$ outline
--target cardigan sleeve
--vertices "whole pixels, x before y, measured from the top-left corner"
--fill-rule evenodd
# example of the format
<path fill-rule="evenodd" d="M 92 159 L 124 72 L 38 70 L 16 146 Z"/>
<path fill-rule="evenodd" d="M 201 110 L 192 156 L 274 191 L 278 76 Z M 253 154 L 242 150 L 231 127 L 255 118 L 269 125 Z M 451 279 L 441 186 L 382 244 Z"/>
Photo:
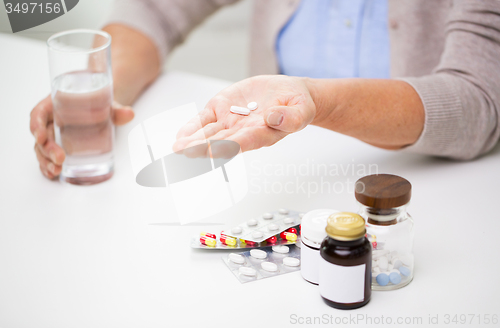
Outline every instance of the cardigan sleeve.
<path fill-rule="evenodd" d="M 104 24 L 118 23 L 128 26 L 141 32 L 151 39 L 156 45 L 162 60 L 164 60 L 167 54 L 177 45 L 183 42 L 191 30 L 199 24 L 206 18 L 222 6 L 236 2 L 237 0 L 115 0 L 112 7 L 111 13 Z"/>
<path fill-rule="evenodd" d="M 445 47 L 438 65 L 430 75 L 419 77 L 401 79 L 412 85 L 421 98 L 425 109 L 425 127 L 416 143 L 405 149 L 409 151 L 464 160 L 472 159 L 491 150 L 496 144 L 500 136 L 500 1 L 487 0 L 483 1 L 469 0 L 456 0 L 453 4 L 446 27 Z"/>

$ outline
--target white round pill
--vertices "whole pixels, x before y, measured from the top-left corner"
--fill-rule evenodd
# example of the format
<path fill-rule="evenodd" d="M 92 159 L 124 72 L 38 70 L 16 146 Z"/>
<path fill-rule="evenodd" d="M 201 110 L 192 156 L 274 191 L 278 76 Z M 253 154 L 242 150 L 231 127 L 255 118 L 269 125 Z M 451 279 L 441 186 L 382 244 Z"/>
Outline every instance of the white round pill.
<path fill-rule="evenodd" d="M 246 276 L 256 276 L 256 270 L 252 268 L 248 267 L 240 267 L 239 269 L 239 273 Z"/>
<path fill-rule="evenodd" d="M 256 219 L 251 219 L 247 221 L 247 225 L 250 226 L 256 226 L 258 222 Z"/>
<path fill-rule="evenodd" d="M 275 231 L 279 229 L 279 226 L 276 224 L 269 224 L 268 226 L 268 230 L 271 231 Z"/>
<path fill-rule="evenodd" d="M 238 226 L 239 227 L 235 227 L 231 229 L 231 233 L 236 234 L 240 234 L 242 232 L 242 228 Z"/>
<path fill-rule="evenodd" d="M 289 252 L 289 247 L 284 245 L 277 245 L 272 247 L 273 252 L 275 252 L 285 254 Z"/>
<path fill-rule="evenodd" d="M 271 213 L 265 212 L 267 213 L 265 213 L 261 216 L 264 218 L 262 219 L 269 220 L 273 218 L 273 214 Z"/>
<path fill-rule="evenodd" d="M 263 237 L 263 233 L 259 231 L 254 231 L 252 234 L 252 238 L 259 239 Z"/>
<path fill-rule="evenodd" d="M 296 258 L 290 257 L 285 257 L 283 260 L 283 264 L 287 266 L 295 267 L 300 265 L 300 260 Z"/>
<path fill-rule="evenodd" d="M 237 264 L 243 264 L 245 261 L 244 257 L 242 255 L 234 253 L 230 253 L 228 257 L 230 261 L 231 261 Z"/>
<path fill-rule="evenodd" d="M 282 221 L 286 224 L 290 224 L 294 223 L 295 220 L 293 219 L 295 218 L 287 217 Z"/>
<path fill-rule="evenodd" d="M 388 260 L 385 256 L 381 256 L 378 260 L 378 265 L 381 271 L 386 271 L 388 267 Z"/>
<path fill-rule="evenodd" d="M 255 258 L 260 259 L 265 259 L 267 257 L 267 253 L 265 251 L 257 249 L 253 249 L 250 251 L 250 255 Z"/>
<path fill-rule="evenodd" d="M 279 213 L 285 215 L 289 213 L 290 212 L 286 209 L 282 208 L 283 209 L 279 209 Z"/>
<path fill-rule="evenodd" d="M 263 269 L 270 272 L 274 272 L 278 271 L 278 268 L 276 264 L 271 262 L 262 262 L 261 265 L 262 269 Z"/>
<path fill-rule="evenodd" d="M 251 102 L 247 104 L 247 107 L 248 109 L 253 111 L 253 110 L 257 109 L 258 105 L 257 102 Z"/>

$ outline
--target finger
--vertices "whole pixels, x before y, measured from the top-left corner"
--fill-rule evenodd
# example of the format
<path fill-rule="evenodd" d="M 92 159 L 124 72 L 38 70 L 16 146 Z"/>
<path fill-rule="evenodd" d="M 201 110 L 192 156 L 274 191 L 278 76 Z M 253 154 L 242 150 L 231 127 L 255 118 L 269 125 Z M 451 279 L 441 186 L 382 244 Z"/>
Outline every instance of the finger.
<path fill-rule="evenodd" d="M 44 156 L 37 145 L 35 145 L 35 151 L 38 162 L 39 160 L 40 168 L 43 174 L 50 178 L 54 178 L 52 177 L 57 176 L 61 173 L 62 167 L 63 166 L 57 165 L 56 165 L 49 159 Z"/>
<path fill-rule="evenodd" d="M 37 104 L 33 109 L 30 114 L 30 129 L 31 133 L 35 136 L 35 142 L 40 144 L 44 144 L 47 138 L 47 124 L 53 121 L 53 107 L 52 103 L 51 96 L 49 95 Z"/>
<path fill-rule="evenodd" d="M 134 118 L 135 114 L 131 106 L 124 106 L 114 101 L 112 107 L 112 113 L 113 121 L 115 125 L 123 125 L 129 122 Z"/>
<path fill-rule="evenodd" d="M 274 129 L 279 130 L 290 133 L 299 131 L 307 126 L 313 120 L 314 116 L 313 111 L 307 109 L 306 105 L 300 104 L 301 105 L 289 106 L 274 106 L 267 109 L 263 112 L 263 116 L 268 126 Z"/>
<path fill-rule="evenodd" d="M 216 122 L 218 123 L 209 123 L 204 127 L 195 132 L 191 135 L 180 139 L 175 142 L 173 148 L 174 152 L 179 152 L 186 148 L 188 144 L 194 141 L 207 139 L 211 137 L 223 129 L 223 124 Z"/>
<path fill-rule="evenodd" d="M 239 144 L 242 152 L 258 149 L 264 147 L 270 146 L 274 144 L 278 141 L 284 138 L 288 133 L 282 131 L 278 131 L 268 127 L 250 127 L 246 128 L 240 129 L 237 132 L 226 138 L 226 140 L 234 141 Z"/>
<path fill-rule="evenodd" d="M 216 122 L 217 120 L 215 112 L 212 108 L 207 107 L 198 114 L 198 115 L 193 118 L 180 129 L 177 134 L 177 139 L 183 138 L 189 136 L 190 136 L 208 124 Z"/>
<path fill-rule="evenodd" d="M 190 158 L 210 156 L 209 155 L 208 145 L 206 140 L 195 140 L 186 144 L 183 150 L 183 154 Z M 232 135 L 235 132 L 232 130 L 222 130 L 214 135 L 209 139 L 214 140 L 222 140 Z M 198 145 L 205 144 L 206 149 Z"/>
<path fill-rule="evenodd" d="M 47 139 L 44 145 L 37 144 L 37 146 L 44 157 L 49 159 L 56 165 L 62 165 L 65 159 L 65 154 L 63 150 L 60 146 L 55 143 L 53 124 L 51 122 L 47 128 Z"/>

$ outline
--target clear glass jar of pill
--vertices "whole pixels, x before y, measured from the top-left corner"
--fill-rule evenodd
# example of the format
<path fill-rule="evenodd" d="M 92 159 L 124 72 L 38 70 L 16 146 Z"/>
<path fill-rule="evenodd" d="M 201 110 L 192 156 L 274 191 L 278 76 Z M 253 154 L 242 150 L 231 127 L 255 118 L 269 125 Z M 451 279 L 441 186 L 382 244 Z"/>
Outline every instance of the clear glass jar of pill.
<path fill-rule="evenodd" d="M 366 221 L 367 238 L 372 243 L 372 290 L 393 290 L 401 288 L 407 285 L 413 280 L 414 264 L 413 244 L 414 236 L 414 222 L 407 209 L 411 196 L 411 184 L 405 179 L 398 176 L 386 174 L 365 176 L 356 182 L 355 196 L 360 205 L 359 213 Z"/>

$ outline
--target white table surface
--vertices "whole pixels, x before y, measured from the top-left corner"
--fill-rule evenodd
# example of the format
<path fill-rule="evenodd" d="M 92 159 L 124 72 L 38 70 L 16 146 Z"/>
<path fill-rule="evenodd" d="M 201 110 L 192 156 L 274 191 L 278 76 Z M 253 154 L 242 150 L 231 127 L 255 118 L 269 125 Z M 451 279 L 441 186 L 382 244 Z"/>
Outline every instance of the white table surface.
<path fill-rule="evenodd" d="M 0 34 L 0 148 L 1 152 L 0 215 L 0 327 L 273 327 L 296 326 L 294 319 L 331 315 L 355 326 L 364 326 L 368 321 L 349 321 L 352 317 L 376 320 L 418 320 L 406 326 L 424 327 L 429 325 L 429 316 L 438 316 L 439 326 L 483 326 L 485 315 L 500 315 L 500 248 L 498 211 L 500 178 L 500 146 L 487 156 L 472 162 L 457 162 L 377 149 L 350 138 L 314 127 L 288 137 L 272 147 L 244 154 L 251 186 L 249 194 L 237 205 L 197 226 L 180 226 L 176 224 L 176 214 L 166 189 L 150 189 L 136 186 L 128 156 L 127 132 L 144 119 L 167 109 L 195 101 L 199 109 L 228 82 L 182 73 L 166 73 L 135 103 L 136 117 L 132 123 L 117 129 L 116 174 L 109 182 L 89 187 L 72 186 L 45 179 L 39 171 L 33 148 L 33 138 L 29 131 L 29 114 L 33 106 L 50 91 L 46 51 L 44 43 Z M 189 245 L 190 238 L 204 228 L 216 232 L 224 227 L 208 223 L 235 224 L 266 211 L 282 207 L 305 211 L 323 207 L 357 211 L 351 184 L 364 173 L 357 171 L 360 165 L 377 164 L 378 172 L 399 174 L 413 183 L 413 197 L 409 211 L 415 219 L 415 279 L 409 286 L 393 292 L 373 292 L 371 302 L 361 309 L 350 311 L 335 310 L 324 304 L 316 287 L 303 280 L 298 272 L 241 285 L 221 261 L 222 251 L 192 250 Z M 256 192 L 265 183 L 320 183 L 321 178 L 331 184 L 337 183 L 337 192 L 323 192 L 308 196 L 302 191 L 290 193 Z M 323 163 L 350 171 L 345 174 L 321 176 L 308 174 L 276 176 L 257 172 L 265 167 L 273 169 L 284 163 L 310 168 Z M 476 314 L 471 324 L 446 324 L 446 315 Z"/>

